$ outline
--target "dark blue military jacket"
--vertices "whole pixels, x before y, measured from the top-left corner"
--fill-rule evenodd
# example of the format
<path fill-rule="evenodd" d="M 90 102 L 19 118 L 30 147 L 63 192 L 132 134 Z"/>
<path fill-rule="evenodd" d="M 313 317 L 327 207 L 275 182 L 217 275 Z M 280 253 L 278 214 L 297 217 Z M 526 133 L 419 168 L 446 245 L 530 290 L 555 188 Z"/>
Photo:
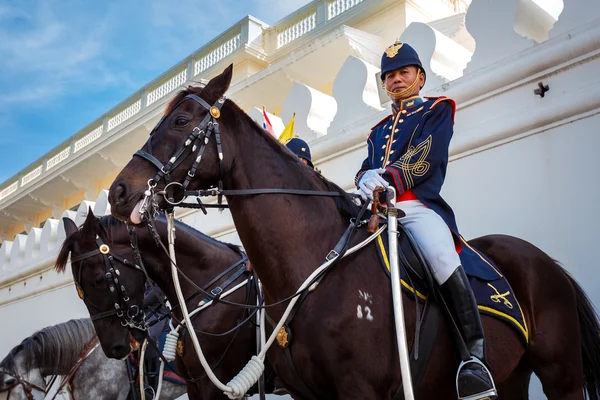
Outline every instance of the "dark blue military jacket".
<path fill-rule="evenodd" d="M 356 183 L 364 172 L 370 169 L 385 168 L 384 178 L 395 187 L 398 197 L 411 190 L 419 200 L 440 215 L 458 239 L 459 235 L 453 211 L 440 195 L 447 169 L 449 144 L 453 133 L 453 121 L 455 110 L 455 102 L 448 98 L 426 98 L 414 97 L 403 101 L 399 111 L 383 120 L 373 128 L 368 138 L 368 156 L 364 161 L 356 177 Z"/>

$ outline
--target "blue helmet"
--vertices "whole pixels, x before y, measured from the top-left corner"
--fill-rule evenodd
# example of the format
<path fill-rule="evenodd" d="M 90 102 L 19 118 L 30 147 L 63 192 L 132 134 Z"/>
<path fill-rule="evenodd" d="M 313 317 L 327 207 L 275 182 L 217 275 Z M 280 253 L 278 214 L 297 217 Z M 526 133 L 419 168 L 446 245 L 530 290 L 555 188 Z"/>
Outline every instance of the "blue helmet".
<path fill-rule="evenodd" d="M 299 157 L 305 159 L 310 167 L 314 168 L 312 162 L 310 149 L 307 143 L 303 140 L 295 137 L 291 139 L 286 143 L 286 147 Z"/>
<path fill-rule="evenodd" d="M 381 77 L 382 81 L 385 80 L 386 73 L 406 66 L 412 65 L 417 66 L 425 73 L 425 71 L 418 55 L 414 48 L 407 44 L 396 41 L 395 43 L 385 49 L 384 53 L 381 60 Z"/>

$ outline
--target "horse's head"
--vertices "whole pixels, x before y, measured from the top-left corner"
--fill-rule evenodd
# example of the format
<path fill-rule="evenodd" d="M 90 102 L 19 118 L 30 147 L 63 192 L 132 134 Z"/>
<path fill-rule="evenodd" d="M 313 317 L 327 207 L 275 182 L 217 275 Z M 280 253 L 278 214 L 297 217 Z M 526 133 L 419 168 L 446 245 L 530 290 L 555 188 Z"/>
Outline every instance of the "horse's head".
<path fill-rule="evenodd" d="M 11 398 L 13 397 L 22 399 L 26 399 L 24 390 L 22 390 L 22 395 L 15 389 L 18 384 L 17 378 L 7 372 L 0 370 L 0 399 L 8 399 L 9 392 L 13 392 Z"/>
<path fill-rule="evenodd" d="M 69 253 L 71 257 L 71 269 L 78 294 L 86 305 L 105 354 L 109 357 L 120 359 L 128 355 L 144 337 L 144 328 L 143 305 L 145 276 L 137 267 L 125 224 L 105 217 L 102 221 L 95 217 L 90 209 L 82 228 L 78 229 L 74 222 L 67 218 L 63 219 L 66 233 L 66 238 L 57 258 L 56 269 L 61 272 L 65 269 Z"/>
<path fill-rule="evenodd" d="M 223 73 L 215 77 L 203 88 L 191 87 L 177 94 L 169 104 L 163 116 L 151 133 L 150 137 L 141 150 L 137 152 L 116 178 L 109 191 L 109 199 L 113 215 L 122 220 L 129 220 L 135 224 L 141 221 L 139 209 L 145 210 L 149 202 L 155 201 L 160 209 L 165 208 L 167 204 L 165 197 L 170 197 L 175 201 L 180 200 L 184 189 L 208 188 L 215 185 L 218 181 L 230 168 L 233 160 L 229 158 L 224 159 L 222 149 L 231 149 L 234 144 L 232 138 L 220 134 L 222 117 L 220 113 L 227 112 L 223 95 L 229 87 L 232 76 L 232 64 Z M 156 196 L 161 192 L 167 192 L 162 196 Z"/>
<path fill-rule="evenodd" d="M 45 396 L 45 383 L 39 371 L 36 377 L 30 378 L 16 377 L 6 372 L 0 371 L 0 400 L 42 400 Z"/>
<path fill-rule="evenodd" d="M 9 390 L 16 386 L 18 382 L 16 378 L 7 372 L 0 370 L 0 392 L 8 391 Z"/>
<path fill-rule="evenodd" d="M 28 400 L 43 399 L 46 385 L 39 368 L 33 367 L 33 360 L 25 360 L 21 353 L 23 345 L 19 345 L 13 349 L 5 359 L 0 362 L 0 400 Z"/>

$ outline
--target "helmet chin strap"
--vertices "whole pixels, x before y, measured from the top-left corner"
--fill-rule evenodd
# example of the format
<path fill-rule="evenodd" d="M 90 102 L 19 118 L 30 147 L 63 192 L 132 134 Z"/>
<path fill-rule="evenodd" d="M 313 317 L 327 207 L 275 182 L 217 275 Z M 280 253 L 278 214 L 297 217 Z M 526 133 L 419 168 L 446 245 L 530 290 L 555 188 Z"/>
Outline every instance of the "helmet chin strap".
<path fill-rule="evenodd" d="M 392 91 L 388 90 L 385 86 L 385 82 L 382 82 L 384 88 L 389 96 L 394 100 L 405 98 L 412 93 L 414 89 L 419 82 L 419 75 L 421 71 L 420 69 L 415 78 L 415 79 L 411 85 L 405 89 L 398 91 Z"/>

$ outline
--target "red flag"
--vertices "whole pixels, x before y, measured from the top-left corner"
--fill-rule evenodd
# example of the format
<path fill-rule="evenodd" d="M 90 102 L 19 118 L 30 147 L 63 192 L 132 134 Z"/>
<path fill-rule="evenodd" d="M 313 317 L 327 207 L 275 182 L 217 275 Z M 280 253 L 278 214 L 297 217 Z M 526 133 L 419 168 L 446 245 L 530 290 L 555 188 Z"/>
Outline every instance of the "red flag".
<path fill-rule="evenodd" d="M 263 128 L 267 131 L 273 136 L 275 136 L 275 134 L 271 123 L 268 117 L 264 105 L 263 108 Z"/>

